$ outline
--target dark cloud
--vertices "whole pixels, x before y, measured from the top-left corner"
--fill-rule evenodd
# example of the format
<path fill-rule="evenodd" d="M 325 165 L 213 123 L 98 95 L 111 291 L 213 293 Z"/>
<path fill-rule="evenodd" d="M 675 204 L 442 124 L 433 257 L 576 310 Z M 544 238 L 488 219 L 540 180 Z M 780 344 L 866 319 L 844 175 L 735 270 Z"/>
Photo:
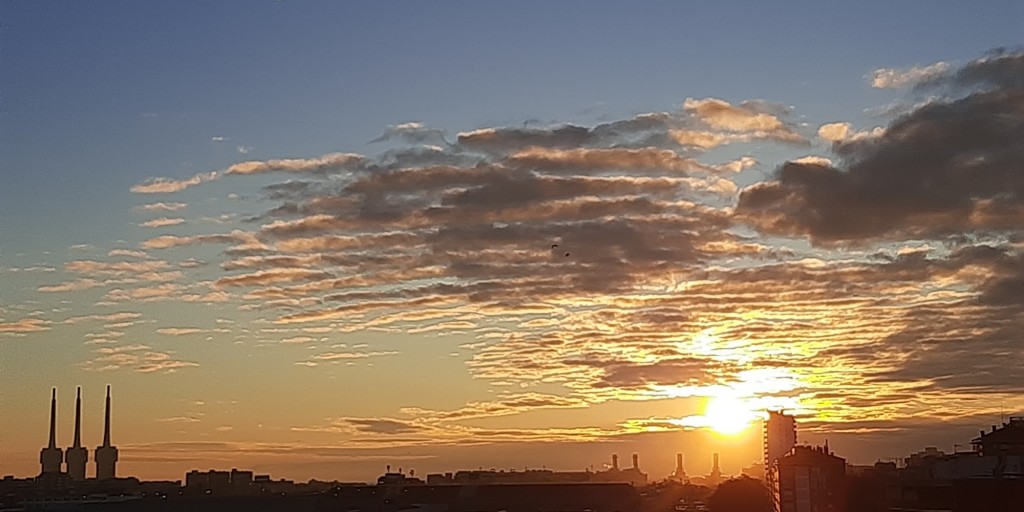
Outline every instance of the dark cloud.
<path fill-rule="evenodd" d="M 397 434 L 404 434 L 420 432 L 422 428 L 409 422 L 391 419 L 365 419 L 351 418 L 343 421 L 353 426 L 357 430 L 361 432 L 392 435 Z"/>
<path fill-rule="evenodd" d="M 382 134 L 369 142 L 374 143 L 395 140 L 400 140 L 408 143 L 417 144 L 426 144 L 444 146 L 448 145 L 443 130 L 430 128 L 419 122 L 408 122 L 400 124 L 388 126 Z"/>
<path fill-rule="evenodd" d="M 918 90 L 930 89 L 937 86 L 946 85 L 966 87 L 1024 88 L 1024 51 L 1011 51 L 1000 48 L 992 51 L 985 57 L 971 61 L 955 72 L 949 72 L 928 78 L 915 86 Z"/>
<path fill-rule="evenodd" d="M 834 150 L 842 158 L 841 166 L 788 162 L 778 169 L 775 179 L 748 187 L 740 194 L 737 215 L 766 233 L 794 236 L 804 235 L 821 244 L 900 238 L 943 238 L 971 232 L 1012 232 L 1024 225 L 1024 137 L 1024 88 L 998 87 L 956 100 L 931 102 L 894 121 L 881 135 L 848 139 L 835 144 Z M 1016 59 L 998 63 L 1005 74 L 1015 74 Z"/>

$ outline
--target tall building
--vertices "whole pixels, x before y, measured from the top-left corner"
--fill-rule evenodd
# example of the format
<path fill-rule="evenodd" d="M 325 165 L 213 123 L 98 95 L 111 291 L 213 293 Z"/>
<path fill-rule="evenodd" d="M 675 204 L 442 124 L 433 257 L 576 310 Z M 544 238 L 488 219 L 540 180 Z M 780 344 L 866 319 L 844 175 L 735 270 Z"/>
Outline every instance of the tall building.
<path fill-rule="evenodd" d="M 75 414 L 75 422 L 73 442 L 72 446 L 66 449 L 65 454 L 65 459 L 67 472 L 73 480 L 84 480 L 86 477 L 86 467 L 88 459 L 88 450 L 81 445 L 81 388 L 79 387 L 77 391 Z"/>
<path fill-rule="evenodd" d="M 838 512 L 844 510 L 846 498 L 845 492 L 846 460 L 835 456 L 825 447 L 795 446 L 790 453 L 776 460 L 770 469 L 770 490 L 775 512 Z"/>
<path fill-rule="evenodd" d="M 768 418 L 764 425 L 763 441 L 764 449 L 764 462 L 766 469 L 775 461 L 789 453 L 796 444 L 797 438 L 795 419 L 793 416 L 785 414 L 781 411 L 768 411 Z"/>
<path fill-rule="evenodd" d="M 103 444 L 95 449 L 96 479 L 108 479 L 116 477 L 116 463 L 118 459 L 118 451 L 116 447 L 111 445 L 110 441 L 111 405 L 110 386 L 108 385 L 106 389 L 105 416 Z"/>
<path fill-rule="evenodd" d="M 60 473 L 63 460 L 63 452 L 56 444 L 56 388 L 53 388 L 52 392 L 50 414 L 49 437 L 49 442 L 47 447 L 40 451 L 41 474 L 56 474 Z"/>

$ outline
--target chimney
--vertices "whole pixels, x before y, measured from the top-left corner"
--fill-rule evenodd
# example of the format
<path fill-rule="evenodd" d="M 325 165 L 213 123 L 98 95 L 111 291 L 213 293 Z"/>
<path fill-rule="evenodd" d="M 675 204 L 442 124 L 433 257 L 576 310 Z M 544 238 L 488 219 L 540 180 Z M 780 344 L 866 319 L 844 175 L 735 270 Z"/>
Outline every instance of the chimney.
<path fill-rule="evenodd" d="M 56 446 L 56 388 L 53 388 L 51 398 L 49 436 L 48 446 L 40 451 L 41 473 L 60 473 L 63 460 L 63 451 Z"/>
<path fill-rule="evenodd" d="M 105 410 L 105 418 L 104 429 L 103 446 L 107 447 L 111 446 L 110 441 L 110 429 L 111 407 L 110 385 L 108 385 L 106 389 Z"/>
<path fill-rule="evenodd" d="M 49 435 L 49 441 L 48 448 L 56 448 L 56 388 L 52 388 L 50 416 Z"/>
<path fill-rule="evenodd" d="M 996 425 L 991 425 L 991 431 L 994 432 L 996 431 L 997 427 Z"/>
<path fill-rule="evenodd" d="M 80 386 L 77 390 L 75 416 L 75 427 L 73 441 L 73 445 L 65 451 L 65 460 L 67 468 L 67 472 L 73 480 L 79 481 L 85 480 L 86 467 L 88 459 L 88 450 L 81 446 L 81 390 Z"/>
<path fill-rule="evenodd" d="M 618 455 L 616 454 L 612 454 L 612 469 L 617 471 L 619 469 L 618 460 Z"/>
<path fill-rule="evenodd" d="M 111 416 L 111 403 L 110 386 L 108 385 L 106 391 L 105 414 L 103 445 L 97 448 L 95 452 L 96 474 L 96 479 L 109 479 L 116 478 L 116 463 L 118 459 L 118 450 L 115 446 L 111 445 L 110 438 Z"/>
<path fill-rule="evenodd" d="M 78 387 L 76 394 L 75 424 L 75 427 L 72 447 L 77 448 L 81 447 L 81 387 Z"/>
<path fill-rule="evenodd" d="M 638 462 L 638 454 L 634 453 L 633 455 L 632 453 L 632 467 L 635 469 L 639 469 Z"/>

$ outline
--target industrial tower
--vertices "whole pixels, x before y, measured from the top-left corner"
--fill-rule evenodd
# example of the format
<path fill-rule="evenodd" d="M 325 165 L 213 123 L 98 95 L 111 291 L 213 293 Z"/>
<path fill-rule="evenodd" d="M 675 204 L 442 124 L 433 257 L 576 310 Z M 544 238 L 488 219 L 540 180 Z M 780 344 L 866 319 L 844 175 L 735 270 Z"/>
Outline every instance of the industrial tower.
<path fill-rule="evenodd" d="M 52 393 L 50 413 L 49 442 L 47 447 L 40 451 L 41 474 L 57 474 L 61 472 L 61 467 L 63 460 L 63 452 L 56 444 L 56 388 L 53 388 Z"/>
<path fill-rule="evenodd" d="M 81 445 L 81 386 L 77 390 L 75 417 L 75 423 L 73 445 L 65 450 L 65 459 L 67 472 L 73 480 L 85 480 L 86 476 L 86 467 L 88 459 L 88 450 Z"/>
<path fill-rule="evenodd" d="M 110 479 L 116 477 L 116 463 L 118 459 L 118 451 L 116 447 L 111 445 L 110 441 L 111 405 L 110 386 L 108 385 L 106 389 L 105 418 L 103 444 L 95 449 L 96 479 Z"/>

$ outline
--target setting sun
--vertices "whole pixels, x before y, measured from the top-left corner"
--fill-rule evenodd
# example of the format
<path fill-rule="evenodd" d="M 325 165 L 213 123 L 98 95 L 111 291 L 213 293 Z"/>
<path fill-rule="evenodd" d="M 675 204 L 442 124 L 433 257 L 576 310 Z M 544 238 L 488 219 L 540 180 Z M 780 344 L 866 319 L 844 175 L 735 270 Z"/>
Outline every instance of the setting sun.
<path fill-rule="evenodd" d="M 750 411 L 748 405 L 742 400 L 734 397 L 723 396 L 710 398 L 705 407 L 704 416 L 707 427 L 719 433 L 726 434 L 736 434 L 746 429 L 754 418 L 754 414 Z"/>

